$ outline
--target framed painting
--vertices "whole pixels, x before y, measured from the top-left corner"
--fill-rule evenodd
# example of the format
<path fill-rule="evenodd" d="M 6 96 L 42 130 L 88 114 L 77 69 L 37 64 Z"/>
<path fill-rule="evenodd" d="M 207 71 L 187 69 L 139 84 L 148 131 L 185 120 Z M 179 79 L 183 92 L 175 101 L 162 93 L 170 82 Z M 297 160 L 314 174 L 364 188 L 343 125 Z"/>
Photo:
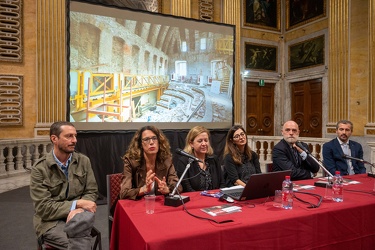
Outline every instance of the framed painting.
<path fill-rule="evenodd" d="M 299 1 L 291 0 L 286 0 L 286 31 L 302 25 L 326 16 L 326 6 L 327 0 L 297 0 Z"/>
<path fill-rule="evenodd" d="M 259 70 L 268 71 L 272 71 L 276 72 L 277 68 L 277 47 L 275 46 L 262 45 L 258 44 L 250 43 L 245 43 L 245 56 L 244 60 L 246 69 Z"/>
<path fill-rule="evenodd" d="M 324 65 L 325 61 L 325 56 L 324 58 L 325 52 L 324 53 L 325 45 L 325 39 L 324 35 L 322 35 L 317 37 L 298 43 L 289 46 L 289 71 L 297 70 L 307 68 L 314 67 L 320 65 Z"/>
<path fill-rule="evenodd" d="M 251 27 L 280 31 L 280 4 L 281 0 L 244 0 L 243 2 L 244 8 L 243 6 L 244 14 L 243 16 L 244 26 Z"/>

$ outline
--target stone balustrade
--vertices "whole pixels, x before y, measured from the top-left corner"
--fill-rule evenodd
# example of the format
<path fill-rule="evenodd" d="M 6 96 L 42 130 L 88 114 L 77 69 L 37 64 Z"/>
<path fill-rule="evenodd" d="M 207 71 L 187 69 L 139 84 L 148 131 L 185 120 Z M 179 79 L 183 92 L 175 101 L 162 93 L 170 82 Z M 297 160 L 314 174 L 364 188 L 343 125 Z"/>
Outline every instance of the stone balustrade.
<path fill-rule="evenodd" d="M 267 172 L 266 164 L 272 163 L 272 150 L 274 146 L 282 139 L 282 136 L 258 136 L 248 135 L 248 140 L 250 148 L 258 153 L 262 172 Z M 300 137 L 299 140 L 304 142 L 308 144 L 309 150 L 314 157 L 322 162 L 322 145 L 332 139 L 324 138 L 318 138 Z M 320 170 L 317 176 L 322 176 L 323 174 L 322 170 Z"/>
<path fill-rule="evenodd" d="M 30 170 L 35 161 L 45 154 L 51 150 L 52 146 L 51 141 L 47 138 L 34 138 L 32 139 L 26 139 L 4 140 L 0 140 L 0 178 L 9 177 L 18 174 L 24 173 Z"/>
<path fill-rule="evenodd" d="M 52 146 L 49 138 L 37 138 L 33 139 L 0 140 L 0 178 L 4 178 L 18 174 L 27 172 L 30 169 L 37 159 L 44 155 L 51 150 Z M 283 138 L 280 136 L 258 136 L 248 135 L 248 141 L 251 149 L 258 153 L 262 172 L 267 172 L 266 164 L 272 163 L 272 150 L 275 144 L 276 144 Z M 322 145 L 330 140 L 329 138 L 316 138 L 302 137 L 298 139 L 308 144 L 311 154 L 321 161 L 322 161 Z M 375 143 L 368 143 L 371 149 L 371 159 L 373 159 L 375 154 Z M 318 176 L 324 175 L 323 174 L 322 170 L 320 170 Z"/>

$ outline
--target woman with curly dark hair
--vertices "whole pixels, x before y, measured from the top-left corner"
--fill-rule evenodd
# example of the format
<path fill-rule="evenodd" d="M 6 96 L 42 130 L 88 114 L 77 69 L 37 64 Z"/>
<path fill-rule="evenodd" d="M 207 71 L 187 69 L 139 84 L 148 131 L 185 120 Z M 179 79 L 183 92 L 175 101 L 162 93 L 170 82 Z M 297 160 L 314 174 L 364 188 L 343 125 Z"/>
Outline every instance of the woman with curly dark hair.
<path fill-rule="evenodd" d="M 154 126 L 145 126 L 137 131 L 131 141 L 127 151 L 123 157 L 124 165 L 124 177 L 121 184 L 120 199 L 139 199 L 147 194 L 153 194 L 157 195 L 164 194 L 168 194 L 173 191 L 178 181 L 177 173 L 172 162 L 172 156 L 170 150 L 170 145 L 168 140 L 162 132 L 162 131 Z M 181 186 L 177 189 L 182 193 L 182 188 Z"/>
<path fill-rule="evenodd" d="M 245 186 L 247 182 L 252 174 L 261 173 L 259 158 L 256 152 L 252 151 L 249 146 L 247 141 L 247 137 L 245 129 L 240 125 L 234 125 L 228 132 L 226 139 L 226 143 L 224 151 L 224 168 L 225 172 L 226 186 L 240 185 Z"/>

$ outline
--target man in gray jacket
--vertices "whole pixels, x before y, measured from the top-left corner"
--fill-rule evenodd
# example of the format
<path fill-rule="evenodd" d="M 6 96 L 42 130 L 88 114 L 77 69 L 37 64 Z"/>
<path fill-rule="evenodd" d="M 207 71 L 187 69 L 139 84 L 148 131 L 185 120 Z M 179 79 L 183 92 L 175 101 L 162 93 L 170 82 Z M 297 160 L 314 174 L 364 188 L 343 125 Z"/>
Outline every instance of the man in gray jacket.
<path fill-rule="evenodd" d="M 96 211 L 96 200 L 98 196 L 98 189 L 89 158 L 82 154 L 74 151 L 77 140 L 77 133 L 73 124 L 65 121 L 52 124 L 50 130 L 50 139 L 53 144 L 53 150 L 38 160 L 33 167 L 31 172 L 30 189 L 30 194 L 33 201 L 35 211 L 33 221 L 38 239 L 42 240 L 50 245 L 60 249 L 91 249 L 90 232 L 94 222 L 94 214 Z"/>

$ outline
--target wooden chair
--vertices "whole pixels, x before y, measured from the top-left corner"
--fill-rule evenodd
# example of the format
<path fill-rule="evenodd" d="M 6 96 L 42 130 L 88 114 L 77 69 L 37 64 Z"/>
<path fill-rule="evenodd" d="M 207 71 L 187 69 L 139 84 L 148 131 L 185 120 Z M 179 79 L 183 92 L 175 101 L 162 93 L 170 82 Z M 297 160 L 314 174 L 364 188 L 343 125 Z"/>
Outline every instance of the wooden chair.
<path fill-rule="evenodd" d="M 107 201 L 108 221 L 108 230 L 109 240 L 110 240 L 112 225 L 113 219 L 113 215 L 111 209 L 112 208 L 114 208 L 117 202 L 120 191 L 121 185 L 121 183 L 123 179 L 123 174 L 121 173 L 117 173 L 113 174 L 110 174 L 106 176 L 107 191 Z"/>

